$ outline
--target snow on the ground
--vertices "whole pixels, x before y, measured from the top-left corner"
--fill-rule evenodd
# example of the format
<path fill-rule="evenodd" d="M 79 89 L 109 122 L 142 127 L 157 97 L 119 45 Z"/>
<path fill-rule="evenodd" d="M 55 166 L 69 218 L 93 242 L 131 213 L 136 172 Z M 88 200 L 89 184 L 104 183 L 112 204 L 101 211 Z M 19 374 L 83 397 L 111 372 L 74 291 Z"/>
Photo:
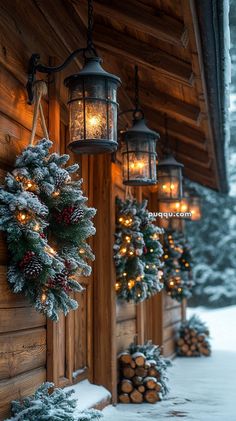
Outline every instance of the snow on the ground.
<path fill-rule="evenodd" d="M 162 421 L 171 420 L 175 418 L 182 418 L 188 421 L 236 421 L 236 416 L 235 403 L 236 377 L 236 342 L 235 338 L 236 306 L 217 310 L 209 310 L 202 308 L 188 310 L 188 318 L 192 313 L 197 313 L 209 326 L 213 340 L 213 353 L 211 357 L 191 358 L 176 358 L 173 363 L 173 367 L 169 369 L 171 391 L 167 399 L 154 405 L 149 404 L 133 405 L 120 404 L 115 407 L 109 406 L 103 411 L 104 415 L 104 421 L 150 421 L 150 417 L 155 421 Z"/>
<path fill-rule="evenodd" d="M 64 390 L 69 391 L 69 390 L 73 390 L 76 392 L 71 396 L 75 399 L 78 399 L 77 404 L 76 411 L 81 411 L 85 409 L 90 408 L 105 400 L 109 399 L 111 396 L 110 392 L 102 386 L 98 386 L 90 383 L 88 380 L 85 380 L 73 386 L 66 387 Z"/>
<path fill-rule="evenodd" d="M 191 317 L 192 314 L 198 314 L 202 320 L 206 322 L 209 328 L 211 337 L 212 348 L 216 350 L 221 350 L 236 351 L 236 306 L 231 306 L 218 309 L 208 309 L 203 307 L 193 308 L 187 308 L 187 318 Z"/>

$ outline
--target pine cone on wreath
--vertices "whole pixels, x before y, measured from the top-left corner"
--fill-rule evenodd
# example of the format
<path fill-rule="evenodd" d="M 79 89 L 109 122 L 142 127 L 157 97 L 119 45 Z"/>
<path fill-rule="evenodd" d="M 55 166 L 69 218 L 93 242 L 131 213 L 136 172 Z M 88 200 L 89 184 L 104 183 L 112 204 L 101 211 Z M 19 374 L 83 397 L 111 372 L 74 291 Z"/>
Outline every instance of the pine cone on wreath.
<path fill-rule="evenodd" d="M 71 216 L 71 223 L 78 223 L 81 218 L 83 217 L 84 213 L 82 209 L 78 208 L 74 208 L 73 212 Z"/>
<path fill-rule="evenodd" d="M 64 184 L 69 181 L 70 181 L 70 177 L 69 177 L 67 172 L 66 171 L 62 171 L 62 172 L 57 173 L 55 179 L 55 183 L 57 188 L 61 187 Z"/>
<path fill-rule="evenodd" d="M 20 263 L 20 267 L 24 274 L 24 277 L 28 279 L 35 279 L 39 276 L 43 269 L 42 265 L 40 261 L 33 251 L 28 251 L 24 256 L 21 262 Z"/>

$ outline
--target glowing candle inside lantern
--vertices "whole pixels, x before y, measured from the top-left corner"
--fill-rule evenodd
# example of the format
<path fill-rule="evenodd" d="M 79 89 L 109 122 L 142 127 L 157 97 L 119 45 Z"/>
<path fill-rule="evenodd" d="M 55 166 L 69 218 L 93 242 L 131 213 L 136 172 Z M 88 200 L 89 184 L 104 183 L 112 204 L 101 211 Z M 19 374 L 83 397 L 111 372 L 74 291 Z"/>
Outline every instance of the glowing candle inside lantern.
<path fill-rule="evenodd" d="M 161 191 L 162 189 L 161 197 L 164 198 L 168 198 L 173 196 L 174 197 L 178 196 L 179 184 L 178 180 L 174 181 L 167 181 L 161 184 Z"/>

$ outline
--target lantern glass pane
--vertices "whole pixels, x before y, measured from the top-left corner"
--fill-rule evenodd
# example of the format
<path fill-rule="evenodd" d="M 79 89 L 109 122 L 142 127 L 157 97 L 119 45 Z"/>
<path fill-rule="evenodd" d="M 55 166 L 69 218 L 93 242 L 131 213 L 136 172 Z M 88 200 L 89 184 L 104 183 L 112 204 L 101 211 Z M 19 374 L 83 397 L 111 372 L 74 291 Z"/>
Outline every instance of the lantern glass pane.
<path fill-rule="evenodd" d="M 158 171 L 159 185 L 159 198 L 162 199 L 177 200 L 182 197 L 182 173 L 180 168 L 168 167 L 164 168 L 160 168 Z"/>
<path fill-rule="evenodd" d="M 91 139 L 108 139 L 107 126 L 107 106 L 106 102 L 97 100 L 85 100 L 85 136 L 86 140 Z"/>
<path fill-rule="evenodd" d="M 138 183 L 142 184 L 155 183 L 156 181 L 156 151 L 155 153 L 156 141 L 149 138 L 151 137 L 142 134 L 138 135 L 138 133 L 135 137 L 126 141 L 125 149 L 123 152 L 123 172 L 124 182 L 131 183 Z"/>
<path fill-rule="evenodd" d="M 84 118 L 83 105 L 83 101 L 81 100 L 76 100 L 78 101 L 74 101 L 69 104 L 70 134 L 70 141 L 72 141 L 84 139 Z"/>
<path fill-rule="evenodd" d="M 117 141 L 117 104 L 115 103 L 109 103 L 108 106 L 108 119 L 109 135 L 109 139 L 116 141 Z"/>
<path fill-rule="evenodd" d="M 89 77 L 87 77 L 84 81 L 84 97 L 89 98 L 106 99 L 107 95 L 106 90 L 106 82 L 104 78 L 95 77 L 97 78 Z"/>
<path fill-rule="evenodd" d="M 108 82 L 108 98 L 111 102 L 112 101 L 116 102 L 117 100 L 117 84 L 113 82 Z"/>
<path fill-rule="evenodd" d="M 83 98 L 83 84 L 81 80 L 80 82 L 73 83 L 73 88 L 71 89 L 69 89 L 69 101 L 78 100 Z"/>

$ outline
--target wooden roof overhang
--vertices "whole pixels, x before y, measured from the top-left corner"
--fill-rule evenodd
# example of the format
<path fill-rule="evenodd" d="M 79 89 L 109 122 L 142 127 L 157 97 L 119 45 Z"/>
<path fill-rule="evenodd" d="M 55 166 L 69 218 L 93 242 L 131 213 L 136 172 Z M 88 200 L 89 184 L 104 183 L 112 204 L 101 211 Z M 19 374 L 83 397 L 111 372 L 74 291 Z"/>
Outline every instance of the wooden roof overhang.
<path fill-rule="evenodd" d="M 168 134 L 171 146 L 175 151 L 176 158 L 185 165 L 184 174 L 192 180 L 214 189 L 224 192 L 228 190 L 225 167 L 222 101 L 223 71 L 220 66 L 220 51 L 222 40 L 219 35 L 222 27 L 214 25 L 215 11 L 209 1 L 181 0 L 94 0 L 94 42 L 107 70 L 120 76 L 123 82 L 119 94 L 120 111 L 133 107 L 133 86 L 134 64 L 139 64 L 140 90 L 140 98 L 149 127 L 158 132 L 164 139 L 166 113 L 168 120 Z M 29 0 L 19 1 L 16 9 L 14 1 L 9 0 L 6 5 L 1 4 L 1 16 L 4 21 L 4 8 L 7 15 L 3 25 L 5 32 L 9 18 L 9 9 L 12 9 L 12 18 L 15 22 L 15 29 L 18 33 L 19 45 L 12 45 L 12 56 L 18 60 L 17 69 L 23 68 L 18 79 L 25 79 L 27 62 L 32 52 L 40 52 L 42 61 L 48 63 L 49 56 L 55 56 L 59 64 L 75 49 L 86 44 L 87 0 Z M 72 73 L 81 66 L 81 59 L 76 59 L 73 65 L 65 71 L 62 77 Z M 12 71 L 15 63 L 11 61 L 11 50 L 8 50 L 7 63 L 3 52 L 0 58 Z M 124 114 L 118 123 L 121 129 L 130 123 L 130 116 Z M 62 103 L 66 103 L 66 91 L 61 82 L 60 93 Z M 28 32 L 28 39 L 21 39 Z M 25 46 L 24 51 L 20 50 L 21 45 Z M 20 31 L 23 24 L 25 31 Z"/>

